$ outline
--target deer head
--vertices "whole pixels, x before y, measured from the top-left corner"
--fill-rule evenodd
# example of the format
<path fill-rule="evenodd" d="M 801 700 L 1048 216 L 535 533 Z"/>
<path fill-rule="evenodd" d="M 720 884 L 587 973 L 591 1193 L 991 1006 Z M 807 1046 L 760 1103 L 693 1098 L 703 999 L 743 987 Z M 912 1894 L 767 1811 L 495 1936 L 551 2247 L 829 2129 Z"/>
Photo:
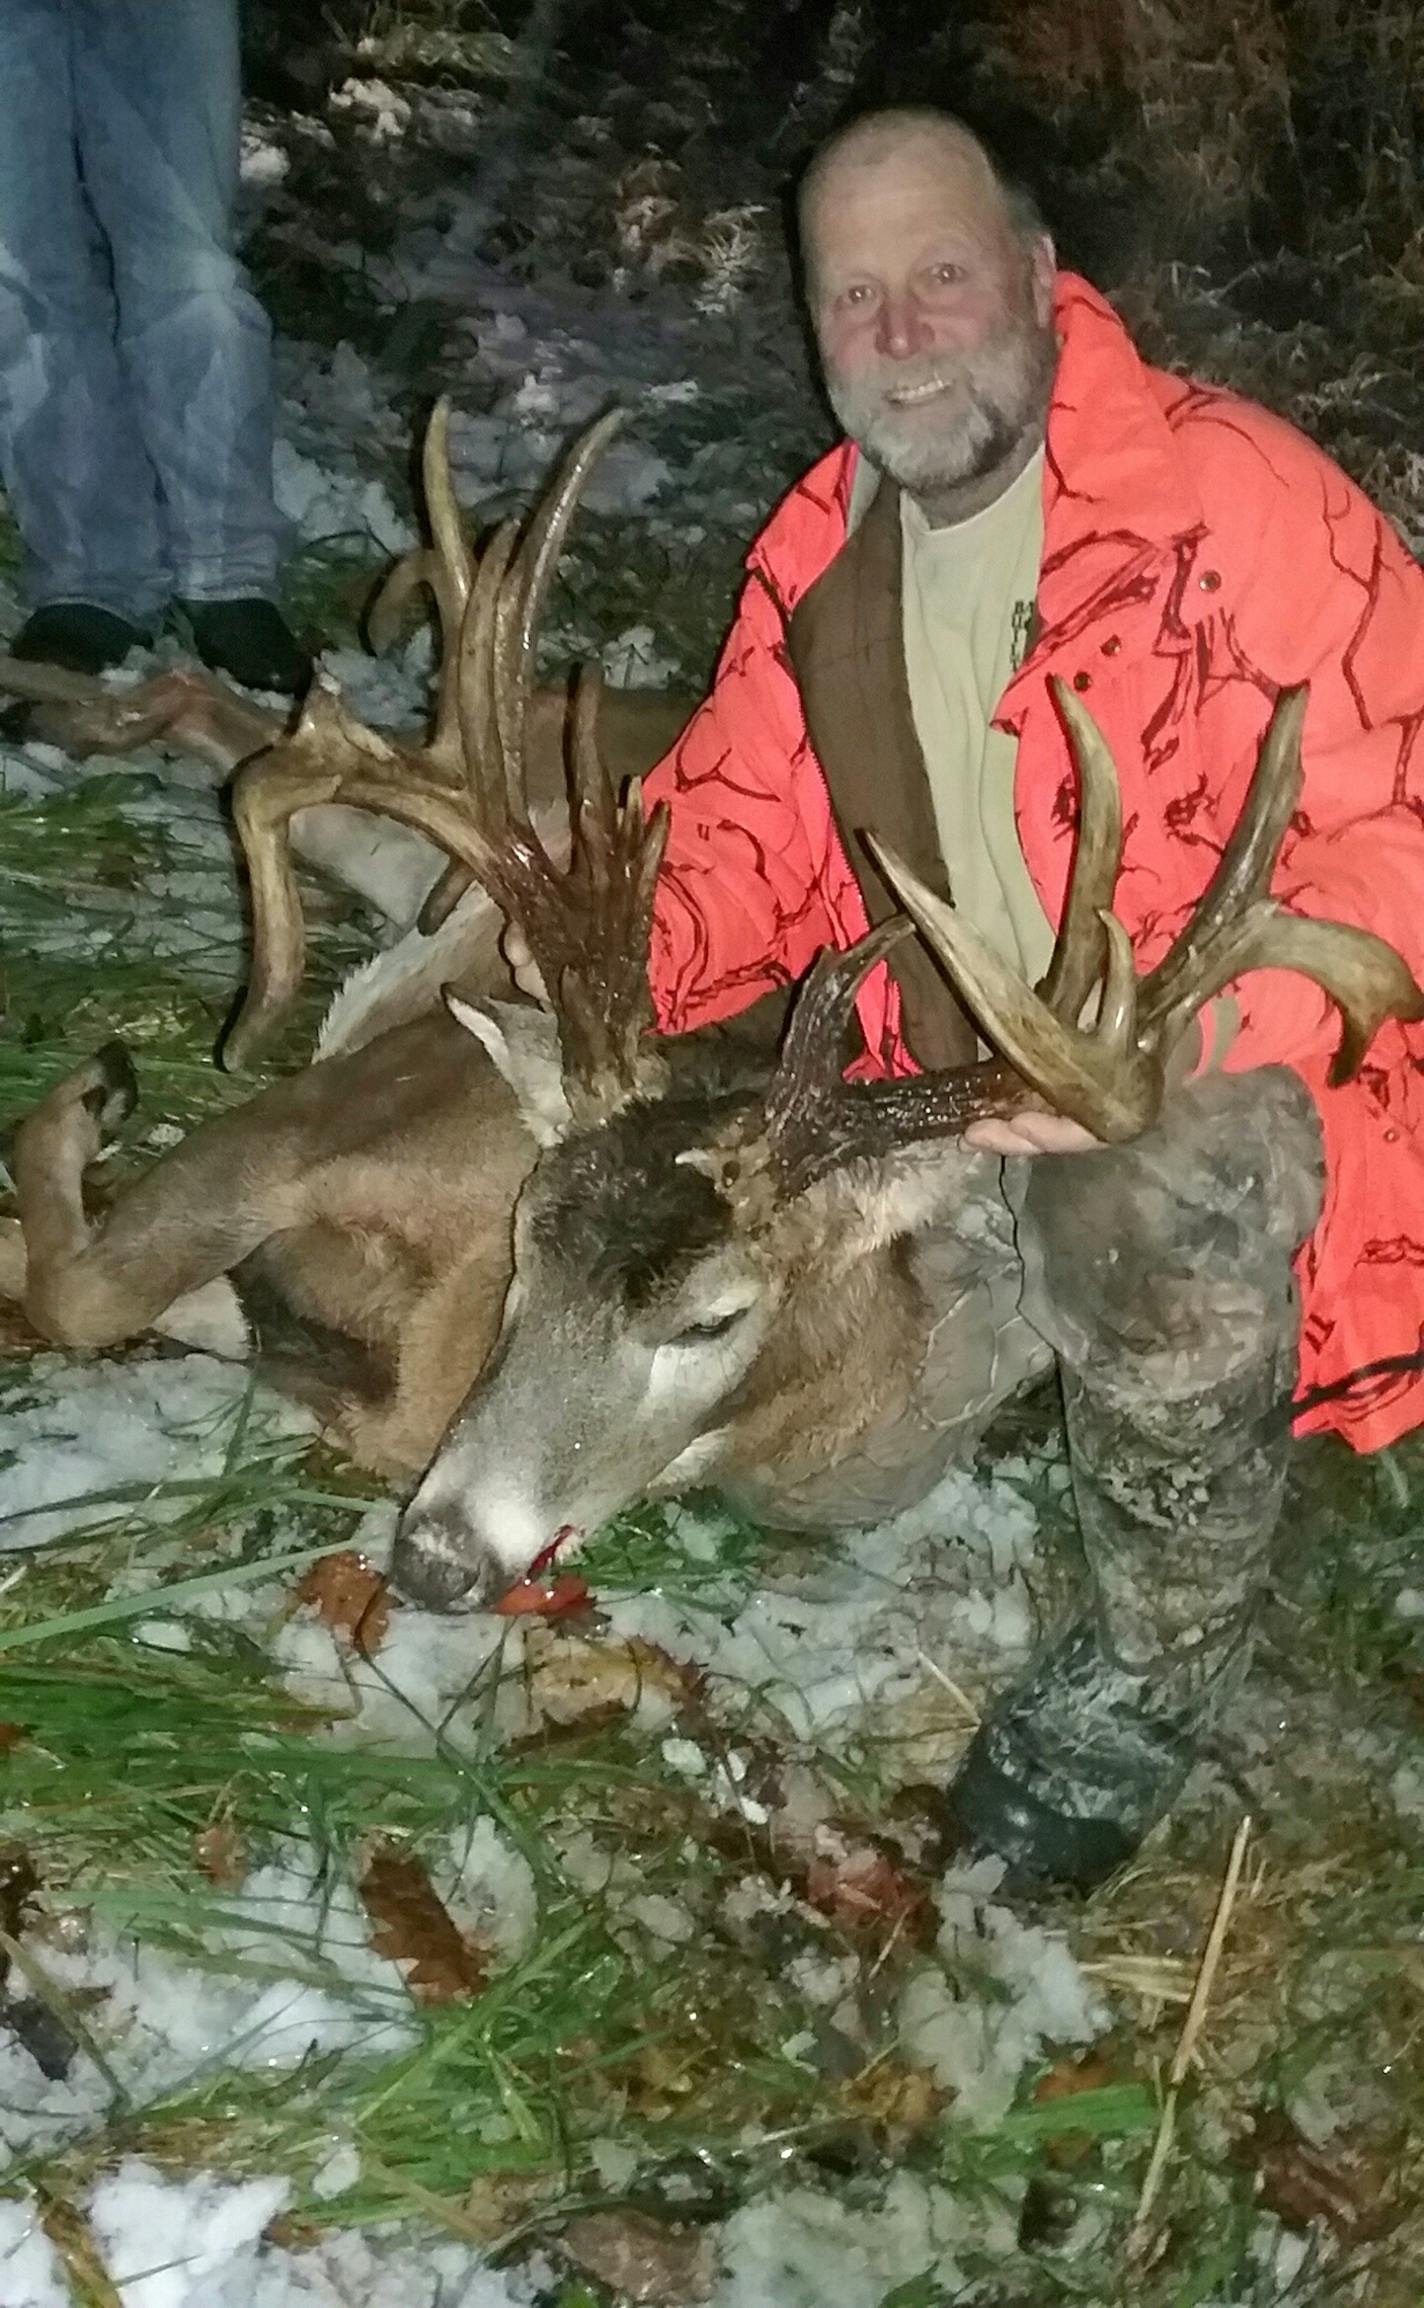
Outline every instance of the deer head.
<path fill-rule="evenodd" d="M 776 1063 L 730 1059 L 706 1037 L 657 1038 L 646 972 L 664 816 L 645 820 L 637 787 L 615 796 L 596 753 L 594 682 L 580 683 L 571 727 L 572 856 L 557 865 L 535 834 L 524 786 L 524 732 L 535 632 L 563 535 L 594 460 L 621 420 L 614 411 L 580 440 L 522 540 L 508 522 L 476 561 L 465 544 L 449 483 L 442 407 L 427 436 L 426 485 L 434 542 L 395 574 L 392 601 L 422 581 L 434 590 L 445 643 L 434 727 L 422 746 L 398 745 L 358 724 L 335 694 L 318 688 L 293 731 L 241 772 L 234 801 L 253 888 L 255 966 L 236 1039 L 248 1047 L 293 991 L 302 967 L 301 915 L 285 837 L 294 810 L 336 800 L 389 815 L 439 842 L 452 861 L 431 908 L 436 917 L 473 877 L 520 926 L 550 996 L 550 1010 L 450 1001 L 508 1081 L 541 1152 L 515 1211 L 512 1278 L 495 1347 L 400 1522 L 394 1574 L 418 1600 L 472 1607 L 520 1575 L 564 1530 L 586 1533 L 635 1497 L 789 1458 L 833 1461 L 849 1433 L 912 1388 L 922 1319 L 902 1245 L 955 1202 L 977 1157 L 958 1142 L 969 1119 L 1043 1104 L 1077 1118 L 1109 1144 L 1136 1135 L 1160 1110 L 1166 1059 L 1199 1007 L 1232 978 L 1258 966 L 1295 967 L 1325 986 L 1345 1018 L 1335 1079 L 1354 1071 L 1383 1017 L 1424 1015 L 1424 998 L 1394 950 L 1362 931 L 1283 914 L 1266 893 L 1299 791 L 1303 691 L 1281 696 L 1240 819 L 1193 917 L 1163 961 L 1139 980 L 1126 933 L 1110 910 L 1123 847 L 1117 775 L 1099 732 L 1071 691 L 1057 690 L 1079 771 L 1079 822 L 1071 883 L 1051 968 L 1037 990 L 1020 981 L 973 929 L 882 849 L 882 866 L 998 1057 L 936 1075 L 852 1085 L 842 1078 L 856 990 L 911 922 L 895 922 L 809 972 Z"/>

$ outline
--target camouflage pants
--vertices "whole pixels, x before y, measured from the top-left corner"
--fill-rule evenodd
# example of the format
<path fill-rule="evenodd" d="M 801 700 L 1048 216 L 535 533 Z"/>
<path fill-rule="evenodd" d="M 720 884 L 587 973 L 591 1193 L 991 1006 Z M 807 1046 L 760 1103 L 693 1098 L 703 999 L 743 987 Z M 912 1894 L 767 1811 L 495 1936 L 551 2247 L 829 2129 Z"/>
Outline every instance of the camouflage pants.
<path fill-rule="evenodd" d="M 1263 1582 L 1285 1477 L 1298 1351 L 1298 1307 L 1291 1258 L 1318 1217 L 1323 1181 L 1319 1126 L 1307 1091 L 1283 1068 L 1245 1075 L 1207 1077 L 1181 1089 L 1161 1124 L 1129 1148 L 1030 1164 L 1018 1215 L 1024 1315 L 1057 1356 L 1063 1388 L 1075 1496 L 1105 1648 L 1127 1668 L 1143 1668 L 1164 1651 L 1208 1660 Z"/>

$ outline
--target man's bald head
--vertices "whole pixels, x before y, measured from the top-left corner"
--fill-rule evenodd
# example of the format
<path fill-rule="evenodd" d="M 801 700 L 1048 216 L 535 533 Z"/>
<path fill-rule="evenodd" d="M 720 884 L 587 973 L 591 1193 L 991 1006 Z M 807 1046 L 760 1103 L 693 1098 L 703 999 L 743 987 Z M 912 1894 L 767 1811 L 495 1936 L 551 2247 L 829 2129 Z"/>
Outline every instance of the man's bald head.
<path fill-rule="evenodd" d="M 916 107 L 864 114 L 822 146 L 802 180 L 799 213 L 807 295 L 831 402 L 848 433 L 884 471 L 922 501 L 931 519 L 956 519 L 1007 484 L 1042 437 L 1056 360 L 1052 315 L 1053 249 L 1030 201 L 1005 182 L 983 145 L 953 116 Z"/>
<path fill-rule="evenodd" d="M 939 165 L 969 199 L 981 202 L 987 214 L 997 214 L 1026 245 L 1047 237 L 1039 207 L 1026 187 L 1007 177 L 981 140 L 956 115 L 928 106 L 884 107 L 858 116 L 824 140 L 805 168 L 797 189 L 798 231 L 804 262 L 811 264 L 816 215 L 823 202 L 829 205 L 853 193 L 855 176 L 897 156 L 919 154 L 929 165 Z"/>

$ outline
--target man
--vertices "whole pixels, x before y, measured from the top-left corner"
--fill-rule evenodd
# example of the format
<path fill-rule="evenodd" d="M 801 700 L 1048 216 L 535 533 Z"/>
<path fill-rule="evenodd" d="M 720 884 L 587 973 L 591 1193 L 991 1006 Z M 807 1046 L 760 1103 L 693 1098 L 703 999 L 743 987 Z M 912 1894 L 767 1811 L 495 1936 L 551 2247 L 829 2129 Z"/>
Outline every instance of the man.
<path fill-rule="evenodd" d="M 1070 679 L 1101 725 L 1121 772 L 1127 833 L 1117 906 L 1143 967 L 1160 957 L 1206 884 L 1238 811 L 1272 705 L 1283 685 L 1309 682 L 1304 791 L 1276 886 L 1293 908 L 1369 926 L 1424 969 L 1424 576 L 1346 477 L 1290 427 L 1227 394 L 1146 369 L 1106 303 L 1056 264 L 1042 225 L 958 122 L 908 109 L 867 116 L 830 141 L 804 179 L 800 216 L 807 294 L 830 400 L 849 437 L 791 493 L 760 538 L 713 692 L 648 787 L 673 816 L 654 937 L 660 1023 L 675 1031 L 740 1010 L 892 910 L 858 835 L 872 829 L 974 918 L 1031 979 L 1047 962 L 1071 856 L 1077 789 L 1048 677 Z M 1332 1427 L 1362 1450 L 1388 1444 L 1424 1418 L 1424 1230 L 1409 1215 L 1424 1205 L 1424 1033 L 1387 1025 L 1355 1085 L 1329 1090 L 1330 1006 L 1304 979 L 1262 971 L 1216 1003 L 1180 1059 L 1164 1121 L 1134 1148 L 1102 1151 L 1077 1124 L 1051 1114 L 973 1126 L 982 1239 L 1011 1211 L 1013 1307 L 987 1287 L 978 1362 L 980 1410 L 1057 1356 L 1091 1594 L 1089 1607 L 985 1721 L 951 1796 L 960 1833 L 1025 1871 L 1090 1883 L 1120 1861 L 1173 1797 L 1245 1655 L 1280 1510 L 1294 1387 L 1305 1384 L 1300 1431 Z M 859 1009 L 873 1071 L 972 1057 L 974 1034 L 924 952 L 914 948 L 869 982 Z"/>
<path fill-rule="evenodd" d="M 270 329 L 231 252 L 241 115 L 236 0 L 12 0 L 0 13 L 0 470 L 25 546 L 29 618 L 10 646 L 15 655 L 94 674 L 146 642 L 171 601 L 204 661 L 253 687 L 291 693 L 306 685 L 311 664 L 273 604 L 278 524 L 272 497 Z"/>

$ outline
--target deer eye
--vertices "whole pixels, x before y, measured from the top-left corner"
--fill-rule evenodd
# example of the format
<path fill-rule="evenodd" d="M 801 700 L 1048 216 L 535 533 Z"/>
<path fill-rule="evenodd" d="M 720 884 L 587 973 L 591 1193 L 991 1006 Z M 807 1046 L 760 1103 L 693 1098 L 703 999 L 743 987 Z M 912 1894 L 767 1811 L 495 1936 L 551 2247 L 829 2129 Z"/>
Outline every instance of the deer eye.
<path fill-rule="evenodd" d="M 691 1323 L 674 1332 L 667 1343 L 673 1347 L 693 1346 L 713 1342 L 726 1336 L 744 1318 L 748 1308 L 738 1307 L 722 1315 Z"/>

